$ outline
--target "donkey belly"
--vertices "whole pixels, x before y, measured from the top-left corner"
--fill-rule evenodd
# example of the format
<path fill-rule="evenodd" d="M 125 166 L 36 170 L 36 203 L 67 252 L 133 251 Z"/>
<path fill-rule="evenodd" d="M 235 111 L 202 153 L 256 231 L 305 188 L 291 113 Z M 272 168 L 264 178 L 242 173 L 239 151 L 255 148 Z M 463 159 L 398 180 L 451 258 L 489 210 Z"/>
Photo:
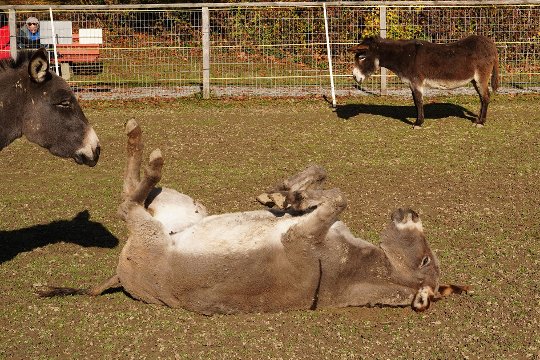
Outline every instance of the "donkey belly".
<path fill-rule="evenodd" d="M 473 80 L 473 76 L 469 78 L 461 79 L 457 80 L 453 79 L 454 80 L 438 79 L 424 79 L 424 86 L 426 87 L 438 89 L 447 90 L 453 89 L 465 86 Z"/>
<path fill-rule="evenodd" d="M 282 235 L 298 221 L 298 217 L 283 216 L 280 219 L 267 211 L 248 212 L 210 216 L 179 234 L 173 235 L 168 260 L 170 269 L 168 287 L 175 300 L 173 306 L 178 306 L 204 314 L 273 311 L 296 308 L 307 308 L 312 295 L 311 288 L 315 288 L 317 279 L 312 275 L 317 275 L 319 271 L 307 272 L 300 272 L 289 262 L 281 241 Z"/>
<path fill-rule="evenodd" d="M 299 218 L 286 215 L 282 217 L 277 217 L 265 210 L 259 211 L 243 212 L 209 216 L 183 231 L 171 236 L 172 243 L 171 250 L 186 256 L 228 256 L 243 255 L 252 251 L 272 248 L 277 251 L 282 248 L 281 237 L 293 225 L 298 222 Z"/>

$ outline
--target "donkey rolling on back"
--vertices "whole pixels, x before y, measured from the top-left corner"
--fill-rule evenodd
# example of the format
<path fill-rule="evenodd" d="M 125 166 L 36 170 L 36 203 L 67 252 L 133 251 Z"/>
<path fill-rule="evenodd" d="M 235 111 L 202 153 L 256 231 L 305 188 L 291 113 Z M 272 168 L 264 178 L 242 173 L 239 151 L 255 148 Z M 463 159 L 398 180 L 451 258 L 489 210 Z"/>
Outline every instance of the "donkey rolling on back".
<path fill-rule="evenodd" d="M 496 47 L 492 40 L 483 36 L 472 35 L 454 43 L 446 44 L 435 44 L 420 40 L 390 40 L 377 37 L 364 39 L 361 44 L 352 47 L 349 51 L 355 53 L 355 60 L 353 70 L 353 75 L 356 82 L 360 83 L 380 68 L 384 67 L 396 73 L 399 78 L 410 86 L 417 111 L 417 117 L 414 127 L 420 127 L 424 122 L 423 101 L 424 88 L 454 89 L 472 82 L 480 98 L 481 105 L 478 117 L 474 122 L 475 126 L 483 126 L 486 120 L 487 110 L 490 99 L 488 84 L 491 77 L 491 86 L 494 92 L 498 87 L 498 55 Z"/>
<path fill-rule="evenodd" d="M 79 164 L 84 164 L 90 166 L 96 165 L 100 152 L 99 141 L 78 103 L 73 92 L 64 80 L 49 70 L 49 64 L 46 52 L 43 48 L 35 52 L 20 52 L 17 61 L 11 59 L 0 61 L 0 150 L 7 146 L 16 139 L 24 136 L 30 141 L 47 149 L 54 155 L 64 158 L 72 158 Z"/>
<path fill-rule="evenodd" d="M 439 262 L 426 241 L 419 216 L 411 209 L 399 209 L 393 212 L 379 246 L 356 237 L 338 217 L 346 207 L 346 201 L 339 189 L 322 189 L 326 174 L 322 167 L 312 166 L 282 182 L 257 199 L 267 205 L 279 208 L 207 216 L 205 207 L 190 197 L 168 188 L 154 188 L 160 179 L 163 159 L 159 150 L 153 151 L 143 177 L 139 175 L 143 147 L 140 128 L 133 120 L 128 125 L 128 158 L 123 191 L 125 200 L 118 212 L 126 221 L 130 235 L 121 253 L 115 275 L 91 289 L 80 289 L 45 287 L 37 289 L 39 295 L 46 296 L 77 294 L 98 295 L 110 288 L 122 287 L 135 298 L 151 303 L 183 308 L 204 314 L 258 312 L 372 305 L 411 306 L 418 311 L 427 310 L 431 301 L 454 292 L 466 291 L 464 287 L 439 285 Z"/>

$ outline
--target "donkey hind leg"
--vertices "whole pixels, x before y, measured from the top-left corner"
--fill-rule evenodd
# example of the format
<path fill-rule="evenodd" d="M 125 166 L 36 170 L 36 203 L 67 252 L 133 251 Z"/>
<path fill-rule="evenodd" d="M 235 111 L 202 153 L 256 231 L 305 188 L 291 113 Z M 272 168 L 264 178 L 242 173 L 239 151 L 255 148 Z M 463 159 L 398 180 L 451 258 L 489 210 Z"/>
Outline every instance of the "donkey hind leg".
<path fill-rule="evenodd" d="M 422 89 L 418 86 L 410 84 L 412 85 L 410 87 L 411 89 L 414 102 L 417 112 L 417 118 L 415 123 L 413 126 L 414 129 L 422 128 L 421 127 L 424 121 L 423 95 Z"/>
<path fill-rule="evenodd" d="M 323 167 L 316 165 L 312 165 L 297 174 L 292 176 L 277 184 L 266 192 L 258 196 L 256 199 L 265 206 L 272 207 L 275 205 L 283 210 L 288 206 L 287 199 L 288 194 L 292 192 L 311 190 L 322 190 L 323 184 L 326 179 L 327 174 Z"/>
<path fill-rule="evenodd" d="M 126 220 L 128 211 L 136 204 L 139 205 L 143 205 L 149 194 L 155 187 L 161 178 L 163 162 L 163 158 L 160 150 L 156 149 L 151 153 L 148 166 L 145 168 L 145 172 L 142 180 L 137 185 L 135 189 L 133 190 L 119 207 L 117 213 L 122 219 Z"/>
<path fill-rule="evenodd" d="M 142 160 L 142 156 L 144 145 L 142 139 L 142 131 L 139 125 L 134 119 L 130 119 L 126 125 L 127 143 L 127 158 L 122 195 L 124 202 L 118 207 L 117 214 L 121 219 L 126 220 L 127 212 L 131 205 L 131 201 L 142 205 L 161 178 L 161 172 L 163 164 L 163 159 L 159 149 L 153 151 L 150 156 L 149 164 L 145 169 L 145 174 L 142 182 L 140 179 L 140 171 Z"/>
<path fill-rule="evenodd" d="M 164 161 L 160 150 L 156 149 L 150 154 L 148 167 L 146 165 L 143 179 L 139 183 L 133 192 L 129 195 L 129 200 L 137 203 L 142 205 L 150 193 L 161 179 L 162 173 L 162 169 Z"/>
<path fill-rule="evenodd" d="M 481 105 L 479 114 L 478 118 L 474 121 L 474 125 L 478 127 L 482 127 L 486 121 L 487 111 L 488 106 L 490 99 L 490 93 L 488 85 L 489 79 L 489 74 L 482 77 L 477 80 L 475 78 L 472 82 L 479 96 Z"/>
<path fill-rule="evenodd" d="M 127 123 L 125 128 L 128 139 L 127 140 L 127 159 L 124 177 L 123 190 L 122 198 L 125 200 L 133 193 L 140 181 L 140 170 L 144 145 L 142 139 L 142 131 L 139 125 L 134 119 L 130 119 Z"/>
<path fill-rule="evenodd" d="M 35 286 L 34 289 L 35 293 L 40 297 L 53 297 L 57 296 L 80 295 L 84 295 L 97 296 L 102 294 L 106 291 L 112 289 L 121 287 L 121 285 L 119 277 L 116 274 L 95 286 L 89 289 L 80 289 L 64 287 L 40 286 Z"/>

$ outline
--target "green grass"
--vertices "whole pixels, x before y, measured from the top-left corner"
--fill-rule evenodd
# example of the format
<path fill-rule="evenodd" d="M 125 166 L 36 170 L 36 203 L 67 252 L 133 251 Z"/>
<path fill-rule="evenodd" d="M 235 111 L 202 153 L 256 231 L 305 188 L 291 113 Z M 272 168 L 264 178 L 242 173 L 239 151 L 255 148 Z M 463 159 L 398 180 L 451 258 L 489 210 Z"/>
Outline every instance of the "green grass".
<path fill-rule="evenodd" d="M 539 195 L 540 158 L 539 95 L 511 96 L 496 95 L 489 108 L 487 127 L 475 129 L 462 113 L 479 111 L 477 97 L 428 98 L 424 129 L 415 131 L 406 123 L 415 117 L 411 99 L 367 97 L 338 99 L 339 109 L 333 113 L 323 101 L 310 99 L 198 100 L 115 102 L 83 102 L 82 107 L 99 135 L 104 152 L 96 168 L 80 167 L 67 160 L 58 159 L 23 139 L 0 151 L 3 190 L 0 196 L 0 358 L 174 358 L 318 358 L 534 358 L 540 355 L 540 336 L 538 319 L 540 266 Z M 143 126 L 147 154 L 159 146 L 166 162 L 161 184 L 185 192 L 205 204 L 211 213 L 259 209 L 253 198 L 268 186 L 316 161 L 329 171 L 328 187 L 340 187 L 350 203 L 342 218 L 356 234 L 376 243 L 392 208 L 410 206 L 421 214 L 426 235 L 441 262 L 442 282 L 472 285 L 473 295 L 451 297 L 434 304 L 427 313 L 418 314 L 409 309 L 377 308 L 356 308 L 205 317 L 179 309 L 143 304 L 120 291 L 95 298 L 78 297 L 37 299 L 32 292 L 32 283 L 88 287 L 113 274 L 128 231 L 115 214 L 119 202 L 125 154 L 124 122 L 133 117 Z M 72 219 L 87 209 L 91 218 Z"/>

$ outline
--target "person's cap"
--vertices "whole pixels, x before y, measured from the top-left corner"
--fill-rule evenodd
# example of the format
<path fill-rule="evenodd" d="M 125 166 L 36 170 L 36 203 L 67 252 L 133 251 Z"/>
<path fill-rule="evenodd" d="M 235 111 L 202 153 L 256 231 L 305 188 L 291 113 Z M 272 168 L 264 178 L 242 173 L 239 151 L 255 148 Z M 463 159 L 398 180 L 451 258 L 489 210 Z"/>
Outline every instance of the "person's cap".
<path fill-rule="evenodd" d="M 39 24 L 39 20 L 35 17 L 30 17 L 26 20 L 26 24 L 35 23 L 35 24 Z"/>

